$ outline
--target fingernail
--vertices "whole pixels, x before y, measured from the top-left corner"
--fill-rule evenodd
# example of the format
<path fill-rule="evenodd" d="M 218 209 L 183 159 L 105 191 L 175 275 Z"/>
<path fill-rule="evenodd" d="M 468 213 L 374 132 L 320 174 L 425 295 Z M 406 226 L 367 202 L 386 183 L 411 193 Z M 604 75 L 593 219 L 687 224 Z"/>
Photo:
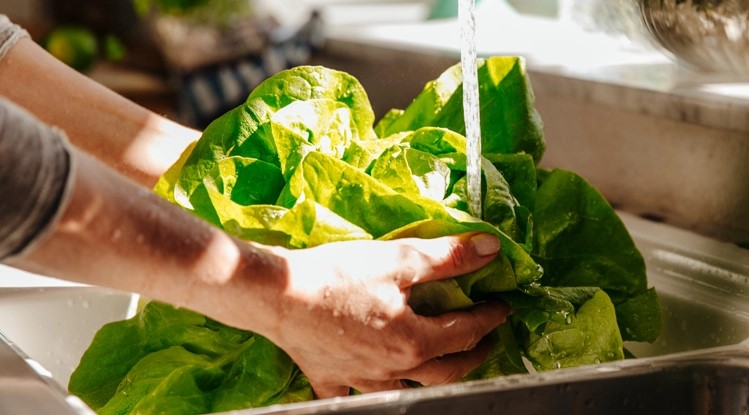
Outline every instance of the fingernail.
<path fill-rule="evenodd" d="M 470 240 L 477 254 L 481 256 L 487 256 L 496 254 L 500 249 L 500 243 L 498 238 L 490 234 L 486 233 L 479 233 L 479 234 L 472 236 Z"/>

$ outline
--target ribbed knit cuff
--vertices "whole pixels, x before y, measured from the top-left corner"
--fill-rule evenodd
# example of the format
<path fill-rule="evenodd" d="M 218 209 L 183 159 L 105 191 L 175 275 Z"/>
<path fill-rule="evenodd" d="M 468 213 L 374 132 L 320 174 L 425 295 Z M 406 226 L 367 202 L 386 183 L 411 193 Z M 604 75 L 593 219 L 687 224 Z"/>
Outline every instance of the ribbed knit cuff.
<path fill-rule="evenodd" d="M 72 174 L 72 160 L 65 134 L 60 130 L 47 126 L 19 107 L 0 97 L 0 260 L 20 253 L 31 245 L 53 226 L 59 216 L 71 186 Z"/>
<path fill-rule="evenodd" d="M 15 43 L 22 38 L 28 38 L 29 36 L 28 31 L 13 23 L 4 15 L 0 14 L 0 60 L 2 60 Z"/>

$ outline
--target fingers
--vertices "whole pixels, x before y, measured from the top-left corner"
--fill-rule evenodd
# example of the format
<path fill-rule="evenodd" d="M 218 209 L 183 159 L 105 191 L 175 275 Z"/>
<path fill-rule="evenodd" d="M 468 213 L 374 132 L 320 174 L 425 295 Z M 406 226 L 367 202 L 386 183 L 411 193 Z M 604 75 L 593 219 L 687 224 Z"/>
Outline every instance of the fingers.
<path fill-rule="evenodd" d="M 458 381 L 483 362 L 492 349 L 492 342 L 486 335 L 505 321 L 510 313 L 510 307 L 500 302 L 478 304 L 469 310 L 453 312 L 434 317 L 415 316 L 420 329 L 418 336 L 420 346 L 417 355 L 422 356 L 411 363 L 414 367 L 379 373 L 366 369 L 361 373 L 364 377 L 345 379 L 328 372 L 319 377 L 312 372 L 306 372 L 317 398 L 327 398 L 349 395 L 349 386 L 363 393 L 387 390 L 404 389 L 406 386 L 401 379 L 413 380 L 424 385 L 439 385 Z M 333 380 L 334 384 L 324 383 L 324 379 Z"/>
<path fill-rule="evenodd" d="M 337 397 L 342 396 L 348 396 L 350 393 L 350 388 L 347 386 L 337 385 L 333 385 L 315 384 L 311 378 L 310 382 L 314 392 L 314 394 L 317 399 L 321 399 Z"/>
<path fill-rule="evenodd" d="M 400 285 L 404 288 L 423 282 L 450 278 L 465 274 L 480 268 L 492 261 L 500 251 L 500 242 L 497 237 L 488 233 L 468 233 L 464 234 L 431 239 L 410 239 L 404 240 L 406 250 L 411 249 L 417 252 L 409 252 L 409 256 L 402 262 L 411 265 L 400 274 Z"/>
<path fill-rule="evenodd" d="M 426 386 L 442 385 L 457 382 L 481 364 L 488 356 L 493 346 L 492 340 L 485 338 L 475 348 L 466 351 L 433 358 L 413 369 L 401 372 L 399 379 L 382 381 L 367 380 L 359 382 L 354 388 L 361 393 L 365 393 L 390 390 L 404 389 L 408 387 L 401 379 L 414 381 Z M 310 378 L 315 395 L 319 399 L 329 398 L 350 395 L 350 390 L 348 386 L 330 386 L 315 384 Z"/>
<path fill-rule="evenodd" d="M 424 339 L 424 344 L 429 345 L 429 349 L 424 351 L 424 357 L 433 357 L 447 355 L 473 349 L 481 339 L 494 329 L 506 321 L 511 312 L 510 307 L 502 302 L 487 302 L 475 306 L 469 309 L 447 313 L 431 317 L 423 317 L 425 326 L 421 334 Z"/>
<path fill-rule="evenodd" d="M 365 393 L 390 390 L 404 389 L 408 387 L 399 379 L 394 380 L 382 381 L 361 381 L 358 385 L 354 385 L 354 389 L 361 393 Z M 330 386 L 316 385 L 311 378 L 310 382 L 314 392 L 315 397 L 318 399 L 323 399 L 344 396 L 348 396 L 352 390 L 347 386 Z"/>
<path fill-rule="evenodd" d="M 468 309 L 430 317 L 417 315 L 408 307 L 404 293 L 415 284 L 463 275 L 482 267 L 495 259 L 500 249 L 499 239 L 490 233 L 469 233 L 459 235 L 430 239 L 415 238 L 367 245 L 383 255 L 375 255 L 362 261 L 361 256 L 350 255 L 335 271 L 344 276 L 366 266 L 372 281 L 364 279 L 354 281 L 372 282 L 377 294 L 376 301 L 358 301 L 368 307 L 379 307 L 376 311 L 385 324 L 378 326 L 379 332 L 389 334 L 382 337 L 365 336 L 358 340 L 362 348 L 352 351 L 341 348 L 342 358 L 335 364 L 321 363 L 315 359 L 295 359 L 307 376 L 317 397 L 324 398 L 349 395 L 349 386 L 361 392 L 400 389 L 406 387 L 401 379 L 413 380 L 426 385 L 436 385 L 458 380 L 483 361 L 491 349 L 490 342 L 477 347 L 482 338 L 507 319 L 510 312 L 508 305 L 498 302 L 483 303 Z M 365 312 L 354 316 L 352 327 L 361 329 L 346 331 L 353 333 L 370 333 L 371 326 L 359 327 Z M 398 292 L 398 305 L 394 306 L 380 295 L 384 292 Z"/>
<path fill-rule="evenodd" d="M 493 346 L 492 342 L 489 338 L 485 338 L 474 348 L 464 352 L 447 355 L 431 359 L 414 369 L 404 373 L 403 378 L 416 381 L 425 386 L 430 386 L 448 384 L 458 381 L 464 377 L 472 370 L 479 366 L 488 356 Z"/>

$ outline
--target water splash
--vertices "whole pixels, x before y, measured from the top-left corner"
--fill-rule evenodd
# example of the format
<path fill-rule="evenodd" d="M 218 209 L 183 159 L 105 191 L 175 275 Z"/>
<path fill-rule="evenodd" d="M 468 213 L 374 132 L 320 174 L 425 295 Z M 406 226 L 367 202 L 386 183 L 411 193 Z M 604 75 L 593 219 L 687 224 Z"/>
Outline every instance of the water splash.
<path fill-rule="evenodd" d="M 479 105 L 479 91 L 477 69 L 477 57 L 475 39 L 475 0 L 459 0 L 459 19 L 461 35 L 461 66 L 463 78 L 463 102 L 467 144 L 466 152 L 467 156 L 467 193 L 469 212 L 477 218 L 482 218 L 481 185 L 481 139 Z"/>

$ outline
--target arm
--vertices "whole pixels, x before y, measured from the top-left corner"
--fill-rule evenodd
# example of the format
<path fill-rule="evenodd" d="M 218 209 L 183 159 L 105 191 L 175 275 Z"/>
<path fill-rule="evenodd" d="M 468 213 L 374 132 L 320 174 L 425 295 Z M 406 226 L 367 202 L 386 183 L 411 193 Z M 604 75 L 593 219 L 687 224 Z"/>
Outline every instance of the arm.
<path fill-rule="evenodd" d="M 219 321 L 264 335 L 288 353 L 306 374 L 319 398 L 348 394 L 349 386 L 365 392 L 403 387 L 402 378 L 430 385 L 456 381 L 483 361 L 490 345 L 478 343 L 488 332 L 506 320 L 508 309 L 500 304 L 482 304 L 472 309 L 433 317 L 417 316 L 406 302 L 411 285 L 461 275 L 487 264 L 498 254 L 498 239 L 484 234 L 455 236 L 429 240 L 367 241 L 340 242 L 302 250 L 290 250 L 237 240 L 132 182 L 75 147 L 57 145 L 65 137 L 9 106 L 0 106 L 0 153 L 0 195 L 13 188 L 28 189 L 13 196 L 23 201 L 47 200 L 45 211 L 53 210 L 52 214 L 37 216 L 41 234 L 3 259 L 6 264 L 40 274 L 142 294 L 155 299 L 193 309 Z M 66 147 L 69 163 L 59 163 L 69 174 L 57 196 L 42 191 L 34 177 L 12 165 L 19 160 L 44 154 L 64 152 Z M 15 228 L 0 212 L 0 257 L 3 253 L 4 230 Z M 16 125 L 31 133 L 19 138 Z"/>
<path fill-rule="evenodd" d="M 348 394 L 349 386 L 365 392 L 403 387 L 400 379 L 412 379 L 427 385 L 456 381 L 482 362 L 488 352 L 487 344 L 475 347 L 484 336 L 506 318 L 508 309 L 498 304 L 485 304 L 468 311 L 433 317 L 417 316 L 407 305 L 408 288 L 416 283 L 460 275 L 488 263 L 499 249 L 495 238 L 483 236 L 472 240 L 465 236 L 429 240 L 373 241 L 348 242 L 295 251 L 238 241 L 114 174 L 86 155 L 78 152 L 71 197 L 58 223 L 33 249 L 9 260 L 8 264 L 34 272 L 80 282 L 142 293 L 146 296 L 199 311 L 221 322 L 262 334 L 290 354 L 310 380 L 319 398 Z"/>
<path fill-rule="evenodd" d="M 0 92 L 51 124 L 58 125 L 79 148 L 64 145 L 64 135 L 11 108 L 0 121 L 0 194 L 14 197 L 32 207 L 26 211 L 13 201 L 0 206 L 0 261 L 39 274 L 132 292 L 192 309 L 230 325 L 263 334 L 287 352 L 302 369 L 320 398 L 347 394 L 351 386 L 362 392 L 404 387 L 400 379 L 411 379 L 427 385 L 455 381 L 480 363 L 489 351 L 479 341 L 505 319 L 509 310 L 501 304 L 483 304 L 472 309 L 433 317 L 417 316 L 407 304 L 409 289 L 413 284 L 465 274 L 490 262 L 499 251 L 498 239 L 488 235 L 465 235 L 428 240 L 370 241 L 347 242 L 294 251 L 240 241 L 175 207 L 86 154 L 90 153 L 149 188 L 197 133 L 145 110 L 62 65 L 28 39 L 21 39 L 0 63 Z M 30 165 L 51 167 L 44 176 L 29 175 L 18 160 L 39 157 Z M 31 133 L 21 136 L 9 126 L 21 126 Z M 12 241 L 7 235 L 21 235 Z"/>
<path fill-rule="evenodd" d="M 121 96 L 60 62 L 27 37 L 21 37 L 0 62 L 0 94 L 23 107 L 48 124 L 57 126 L 66 132 L 73 144 L 146 187 L 152 188 L 162 173 L 175 162 L 188 144 L 199 137 L 199 132 L 188 128 L 156 114 Z"/>

